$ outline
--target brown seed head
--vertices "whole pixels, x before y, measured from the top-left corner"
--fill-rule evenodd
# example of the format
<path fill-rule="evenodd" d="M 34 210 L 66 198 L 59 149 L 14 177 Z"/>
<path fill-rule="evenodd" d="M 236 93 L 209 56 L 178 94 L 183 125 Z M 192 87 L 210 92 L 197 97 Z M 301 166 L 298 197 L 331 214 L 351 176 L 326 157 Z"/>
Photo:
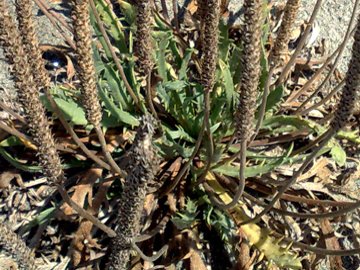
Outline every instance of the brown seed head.
<path fill-rule="evenodd" d="M 64 177 L 59 156 L 55 147 L 55 143 L 50 130 L 49 124 L 45 115 L 45 110 L 40 101 L 39 97 L 39 93 L 33 78 L 27 56 L 24 50 L 22 42 L 17 27 L 9 14 L 4 0 L 0 0 L 0 44 L 3 48 L 5 57 L 12 69 L 11 71 L 15 82 L 15 86 L 18 91 L 19 100 L 24 109 L 24 114 L 28 124 L 29 129 L 35 143 L 38 148 L 39 159 L 45 174 L 50 183 L 59 183 L 63 181 Z"/>
<path fill-rule="evenodd" d="M 270 54 L 269 60 L 271 66 L 281 65 L 282 58 L 283 54 L 287 52 L 288 43 L 291 37 L 291 33 L 294 27 L 295 23 L 296 17 L 298 13 L 300 5 L 300 0 L 289 0 L 286 4 L 283 17 L 282 22 L 278 31 L 277 37 L 273 48 Z"/>
<path fill-rule="evenodd" d="M 352 49 L 352 57 L 348 69 L 345 80 L 345 85 L 342 91 L 341 98 L 337 106 L 334 117 L 330 125 L 333 129 L 336 132 L 343 128 L 353 112 L 355 105 L 359 100 L 360 90 L 360 16 L 358 19 L 357 28 L 354 37 L 354 41 Z"/>
<path fill-rule="evenodd" d="M 203 16 L 202 21 L 203 32 L 202 43 L 201 73 L 201 82 L 204 87 L 204 91 L 212 91 L 215 81 L 215 74 L 218 55 L 218 30 L 220 9 L 219 0 L 202 0 L 199 4 L 200 9 Z"/>
<path fill-rule="evenodd" d="M 73 0 L 73 7 L 72 11 L 74 36 L 76 45 L 76 51 L 79 69 L 78 72 L 80 83 L 80 89 L 82 96 L 82 101 L 85 108 L 88 121 L 96 127 L 100 124 L 102 117 L 101 107 L 99 101 L 96 83 L 96 75 L 95 68 L 92 56 L 91 37 L 89 10 L 88 1 L 86 0 Z"/>
<path fill-rule="evenodd" d="M 42 58 L 42 56 L 35 30 L 34 25 L 32 18 L 32 5 L 30 0 L 16 0 L 16 12 L 18 21 L 18 25 L 19 29 L 23 42 L 25 51 L 32 69 L 32 73 L 36 84 L 38 88 L 48 88 L 50 85 L 50 78 L 45 68 L 45 64 Z"/>
<path fill-rule="evenodd" d="M 10 228 L 6 223 L 0 222 L 0 246 L 2 247 L 2 251 L 6 254 L 10 256 L 15 260 L 18 265 L 19 269 L 26 269 L 33 270 L 37 269 L 36 264 L 34 257 L 35 257 L 32 251 L 28 248 L 23 240 L 14 232 Z"/>
<path fill-rule="evenodd" d="M 118 217 L 119 219 L 118 223 L 119 225 L 116 231 L 118 235 L 113 241 L 111 245 L 109 259 L 109 269 L 126 269 L 129 260 L 130 252 L 130 241 L 139 234 L 141 226 L 140 221 L 141 214 L 143 210 L 145 196 L 148 191 L 149 184 L 154 180 L 157 168 L 157 163 L 156 154 L 153 147 L 152 140 L 154 133 L 155 120 L 152 116 L 147 115 L 142 118 L 132 147 L 129 152 L 129 159 L 126 179 L 119 207 Z"/>
<path fill-rule="evenodd" d="M 134 53 L 137 59 L 136 64 L 136 71 L 142 76 L 147 76 L 152 69 L 154 64 L 152 57 L 152 49 L 153 51 L 151 32 L 152 27 L 151 8 L 151 0 L 137 0 L 135 5 L 136 5 L 137 14 L 136 17 L 136 23 L 135 44 Z"/>
<path fill-rule="evenodd" d="M 260 66 L 261 46 L 260 41 L 261 37 L 262 17 L 262 0 L 245 0 L 244 5 L 244 20 L 242 40 L 243 45 L 242 60 L 241 58 L 242 67 L 242 71 L 240 85 L 240 99 L 235 117 L 236 119 L 237 130 L 240 141 L 248 140 L 252 133 L 254 117 L 256 106 L 257 90 L 261 71 Z"/>

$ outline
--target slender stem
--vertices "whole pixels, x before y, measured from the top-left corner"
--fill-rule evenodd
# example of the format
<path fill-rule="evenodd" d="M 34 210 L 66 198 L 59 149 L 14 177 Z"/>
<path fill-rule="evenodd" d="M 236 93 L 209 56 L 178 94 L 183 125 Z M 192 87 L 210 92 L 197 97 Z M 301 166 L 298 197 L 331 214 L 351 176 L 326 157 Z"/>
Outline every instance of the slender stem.
<path fill-rule="evenodd" d="M 145 241 L 152 238 L 154 236 L 161 231 L 164 230 L 165 227 L 169 220 L 170 220 L 171 216 L 170 214 L 166 214 L 156 227 L 151 230 L 147 231 L 144 233 L 134 238 L 134 242 L 136 243 Z"/>
<path fill-rule="evenodd" d="M 160 3 L 161 1 L 162 13 L 163 15 L 166 20 L 170 21 L 170 20 L 168 12 L 167 4 L 165 0 L 161 0 Z"/>
<path fill-rule="evenodd" d="M 98 137 L 100 144 L 102 148 L 103 154 L 104 154 L 106 159 L 115 173 L 119 174 L 122 177 L 126 177 L 126 175 L 119 167 L 114 160 L 112 156 L 109 152 L 107 148 L 106 140 L 103 132 L 100 126 L 98 125 L 94 127 L 94 128 Z"/>
<path fill-rule="evenodd" d="M 26 121 L 21 115 L 14 111 L 4 103 L 1 100 L 0 102 L 0 108 L 2 109 L 24 124 L 26 124 Z"/>
<path fill-rule="evenodd" d="M 146 96 L 147 102 L 151 112 L 155 118 L 155 119 L 159 120 L 159 118 L 154 106 L 152 97 L 151 80 L 151 70 L 148 74 L 147 79 L 146 92 Z"/>
<path fill-rule="evenodd" d="M 351 36 L 353 26 L 356 20 L 357 8 L 360 0 L 356 0 L 354 6 L 352 13 L 352 14 L 344 39 L 339 48 L 339 51 L 334 62 L 334 63 L 331 68 L 326 77 L 311 96 L 304 101 L 301 105 L 296 111 L 296 113 L 302 112 L 301 111 L 309 101 L 317 95 L 328 81 L 333 74 L 339 62 L 340 61 L 345 48 Z"/>
<path fill-rule="evenodd" d="M 179 28 L 178 15 L 177 2 L 176 0 L 172 0 L 173 11 L 174 19 L 175 26 L 177 31 L 179 32 Z"/>
<path fill-rule="evenodd" d="M 327 136 L 327 132 L 323 133 L 314 140 L 310 142 L 306 145 L 296 150 L 291 153 L 291 156 L 295 156 L 299 154 L 300 153 L 305 152 L 311 149 L 320 142 Z"/>
<path fill-rule="evenodd" d="M 168 245 L 165 245 L 158 251 L 153 255 L 149 257 L 150 256 L 145 255 L 141 250 L 136 244 L 137 243 L 132 242 L 131 245 L 132 248 L 139 254 L 142 259 L 146 261 L 153 262 L 157 260 L 167 251 L 168 247 Z"/>
<path fill-rule="evenodd" d="M 231 202 L 227 204 L 225 204 L 215 197 L 215 196 L 211 194 L 214 193 L 212 187 L 211 189 L 210 185 L 205 182 L 205 188 L 212 192 L 209 193 L 209 197 L 212 203 L 223 210 L 226 210 L 231 208 L 237 205 L 244 191 L 246 182 L 245 181 L 245 173 L 244 175 L 246 164 L 246 148 L 247 144 L 246 141 L 241 142 L 240 161 L 239 183 L 239 184 L 237 188 L 236 189 L 235 194 Z"/>
<path fill-rule="evenodd" d="M 66 191 L 61 185 L 57 185 L 57 189 L 64 201 L 70 206 L 82 217 L 90 221 L 97 227 L 106 233 L 109 237 L 113 238 L 117 235 L 115 231 L 108 227 L 104 224 L 98 219 L 89 213 L 80 206 L 70 198 Z"/>
<path fill-rule="evenodd" d="M 297 57 L 300 53 L 306 42 L 307 38 L 309 34 L 318 12 L 320 9 L 322 2 L 322 0 L 317 0 L 313 11 L 309 21 L 305 30 L 294 52 L 289 61 L 284 68 L 278 79 L 275 83 L 276 86 L 280 85 L 284 81 L 293 65 L 295 62 Z"/>
<path fill-rule="evenodd" d="M 25 141 L 27 141 L 34 145 L 34 147 L 36 147 L 32 139 L 16 129 L 14 129 L 5 124 L 3 121 L 0 121 L 0 129 L 1 129 L 12 135 L 17 137 Z"/>
<path fill-rule="evenodd" d="M 71 32 L 72 34 L 73 30 L 70 26 L 64 19 L 62 16 L 50 9 L 46 2 L 42 0 L 34 0 L 37 4 L 39 7 L 39 9 L 41 5 L 47 11 L 63 26 L 70 32 Z"/>
<path fill-rule="evenodd" d="M 202 173 L 202 175 L 197 182 L 198 184 L 203 182 L 203 181 L 211 167 L 211 164 L 214 152 L 214 148 L 213 137 L 211 132 L 210 115 L 210 91 L 206 91 L 204 94 L 205 106 L 205 111 L 204 120 L 205 130 L 207 134 L 209 146 L 208 147 L 208 153 L 205 168 Z"/>
<path fill-rule="evenodd" d="M 324 213 L 299 213 L 283 210 L 274 207 L 269 211 L 271 211 L 287 216 L 289 216 L 297 218 L 318 219 L 333 218 L 341 216 L 353 211 L 359 208 L 360 206 L 360 201 L 352 203 L 348 206 L 344 207 L 341 209 L 335 211 L 331 211 Z M 267 204 L 256 198 L 248 194 L 244 194 L 244 197 L 254 202 L 263 207 L 266 207 Z"/>
<path fill-rule="evenodd" d="M 104 38 L 106 44 L 111 54 L 115 64 L 120 74 L 120 76 L 123 81 L 128 92 L 134 101 L 137 107 L 141 110 L 141 106 L 140 106 L 138 97 L 136 95 L 132 89 L 127 79 L 123 69 L 121 65 L 120 61 L 115 52 L 102 22 L 98 13 L 95 5 L 93 0 L 90 0 L 90 5 L 95 17 L 95 19 Z"/>
<path fill-rule="evenodd" d="M 45 89 L 44 91 L 47 98 L 50 103 L 50 105 L 66 130 L 74 141 L 86 155 L 100 166 L 110 171 L 111 169 L 109 165 L 102 160 L 89 150 L 76 134 L 73 129 L 70 125 L 66 120 L 63 113 L 58 106 L 54 100 L 51 94 L 48 89 Z"/>
<path fill-rule="evenodd" d="M 321 99 L 321 101 L 300 112 L 299 113 L 299 114 L 304 115 L 315 109 L 329 101 L 345 84 L 346 83 L 345 80 L 342 80 L 325 98 Z"/>
<path fill-rule="evenodd" d="M 318 254 L 330 256 L 349 256 L 356 255 L 360 253 L 360 248 L 355 249 L 343 250 L 331 250 L 331 249 L 315 247 L 301 242 L 295 241 L 292 238 L 284 237 L 284 235 L 276 232 L 272 232 L 272 235 L 278 238 L 280 238 L 285 242 L 290 243 L 295 247 L 299 248 L 304 251 L 309 251 Z"/>
<path fill-rule="evenodd" d="M 43 12 L 53 25 L 60 33 L 72 49 L 76 50 L 76 47 L 73 41 L 65 32 L 61 27 L 59 27 L 56 21 L 54 16 L 48 11 L 48 9 L 43 6 L 43 3 L 38 0 L 34 0 L 34 1 L 42 12 Z"/>
<path fill-rule="evenodd" d="M 265 85 L 262 98 L 262 102 L 260 106 L 258 117 L 258 120 L 256 125 L 255 130 L 251 138 L 250 142 L 252 142 L 256 137 L 262 125 L 264 118 L 266 110 L 267 99 L 270 91 L 270 86 L 272 77 L 274 72 L 274 68 L 272 67 L 271 66 L 269 73 L 268 71 L 268 76 Z"/>
<path fill-rule="evenodd" d="M 173 190 L 178 184 L 182 178 L 188 170 L 193 160 L 197 154 L 202 142 L 204 136 L 205 128 L 205 122 L 204 120 L 196 142 L 192 154 L 189 158 L 189 159 L 184 165 L 173 181 L 166 187 L 162 190 L 160 192 L 159 198 L 161 198 Z"/>
<path fill-rule="evenodd" d="M 1 121 L 0 122 L 0 129 L 1 129 L 12 135 L 17 137 L 32 144 L 33 148 L 34 146 L 36 150 L 37 148 L 35 142 L 29 137 L 16 129 L 10 127 Z M 76 152 L 70 149 L 67 149 L 57 144 L 55 146 L 57 150 L 64 152 L 71 153 L 76 153 Z"/>
<path fill-rule="evenodd" d="M 250 223 L 256 223 L 260 221 L 261 217 L 271 210 L 274 206 L 274 205 L 281 197 L 289 187 L 295 183 L 298 178 L 302 173 L 315 157 L 320 150 L 324 147 L 329 140 L 333 137 L 334 133 L 333 129 L 330 128 L 326 133 L 323 140 L 319 145 L 319 146 L 315 148 L 311 154 L 307 156 L 306 160 L 305 160 L 300 168 L 295 173 L 292 177 L 286 184 L 282 186 L 275 196 L 271 201 L 257 216 L 242 223 L 242 225 Z"/>

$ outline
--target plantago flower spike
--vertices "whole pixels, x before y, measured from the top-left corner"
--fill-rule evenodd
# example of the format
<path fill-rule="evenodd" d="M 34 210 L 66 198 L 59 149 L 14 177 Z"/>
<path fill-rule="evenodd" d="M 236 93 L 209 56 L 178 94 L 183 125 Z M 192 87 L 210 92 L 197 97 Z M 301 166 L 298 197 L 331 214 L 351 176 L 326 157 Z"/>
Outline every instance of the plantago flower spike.
<path fill-rule="evenodd" d="M 151 12 L 151 5 L 152 1 L 148 0 L 135 0 L 137 13 L 136 20 L 136 28 L 137 26 L 135 37 L 136 45 L 134 49 L 134 53 L 137 58 L 136 65 L 136 69 L 138 73 L 142 76 L 147 76 L 151 71 L 153 67 L 152 51 L 151 28 L 152 23 Z"/>
<path fill-rule="evenodd" d="M 24 50 L 20 36 L 14 22 L 9 14 L 4 2 L 6 0 L 0 0 L 0 32 L 0 45 L 3 47 L 6 60 L 11 66 L 16 89 L 18 90 L 18 95 L 20 102 L 23 106 L 24 110 L 24 114 L 34 141 L 38 149 L 40 162 L 42 166 L 45 175 L 48 179 L 50 183 L 57 184 L 61 183 L 64 178 L 60 159 L 56 150 L 55 143 L 51 133 L 48 121 L 45 115 L 45 110 L 40 101 L 39 96 L 38 89 L 31 72 L 31 68 L 28 62 L 28 58 Z"/>
<path fill-rule="evenodd" d="M 258 90 L 258 85 L 261 71 L 260 66 L 261 46 L 260 41 L 261 37 L 262 19 L 262 0 L 244 0 L 244 19 L 242 41 L 243 46 L 242 59 L 242 69 L 241 80 L 239 85 L 240 99 L 235 115 L 237 138 L 239 139 L 241 147 L 240 156 L 239 185 L 232 201 L 228 204 L 224 204 L 215 197 L 210 197 L 213 203 L 217 206 L 225 210 L 235 206 L 242 195 L 245 187 L 245 178 L 244 173 L 246 165 L 246 153 L 247 143 L 250 139 L 253 131 L 253 125 L 256 106 L 256 101 Z"/>

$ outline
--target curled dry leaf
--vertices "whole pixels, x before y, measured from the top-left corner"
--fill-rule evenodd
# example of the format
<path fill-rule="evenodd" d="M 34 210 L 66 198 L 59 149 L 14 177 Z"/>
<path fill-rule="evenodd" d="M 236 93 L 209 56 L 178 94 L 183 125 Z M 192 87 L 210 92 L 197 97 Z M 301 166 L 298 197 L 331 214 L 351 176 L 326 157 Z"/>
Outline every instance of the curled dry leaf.
<path fill-rule="evenodd" d="M 91 207 L 92 203 L 92 193 L 93 185 L 97 179 L 101 177 L 102 173 L 102 169 L 95 168 L 91 168 L 83 175 L 81 180 L 80 180 L 79 184 L 74 187 L 74 192 L 72 196 L 71 195 L 72 200 L 82 207 L 86 206 L 86 201 Z M 66 216 L 70 216 L 74 214 L 75 213 L 73 209 L 67 204 L 64 204 L 61 209 L 63 209 L 62 210 Z"/>
<path fill-rule="evenodd" d="M 83 261 L 91 260 L 91 251 L 94 249 L 100 249 L 100 245 L 98 244 L 97 239 L 92 238 L 92 231 L 93 225 L 90 221 L 86 220 L 82 220 L 76 233 L 73 239 L 70 252 L 71 252 L 72 261 L 75 266 L 79 264 Z M 91 214 L 95 215 L 99 212 L 101 204 L 106 201 L 106 195 L 109 187 L 111 186 L 112 182 L 103 182 L 100 186 L 93 200 L 91 205 L 88 210 Z"/>
<path fill-rule="evenodd" d="M 20 174 L 18 172 L 10 170 L 6 171 L 5 171 L 0 174 L 0 189 L 3 189 L 9 187 L 10 183 L 15 179 L 20 186 L 23 186 L 22 178 Z"/>

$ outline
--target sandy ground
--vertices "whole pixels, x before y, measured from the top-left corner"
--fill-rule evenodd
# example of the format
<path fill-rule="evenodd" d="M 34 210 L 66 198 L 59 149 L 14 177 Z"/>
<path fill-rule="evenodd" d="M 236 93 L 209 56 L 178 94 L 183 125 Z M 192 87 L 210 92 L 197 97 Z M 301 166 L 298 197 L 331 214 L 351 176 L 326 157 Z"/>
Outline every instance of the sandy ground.
<path fill-rule="evenodd" d="M 347 25 L 350 19 L 355 0 L 324 0 L 320 11 L 317 20 L 320 29 L 320 33 L 318 40 L 325 38 L 327 47 L 329 52 L 334 51 L 341 42 L 346 31 Z M 46 17 L 34 7 L 34 14 L 36 17 L 36 22 L 39 32 L 39 36 L 41 43 L 54 44 L 61 44 L 62 41 L 59 34 L 51 25 Z M 5 93 L 7 93 L 11 96 L 13 92 L 13 85 L 8 74 L 8 68 L 3 58 L 1 48 L 0 49 L 0 97 Z M 309 18 L 316 0 L 302 0 L 302 8 L 299 17 L 299 21 L 305 20 Z M 351 56 L 351 40 L 346 49 L 340 63 L 340 69 L 342 72 L 346 72 L 348 63 Z M 236 0 L 230 0 L 230 9 L 233 13 L 240 14 L 241 12 L 242 1 Z M 54 9 L 60 12 L 64 11 L 61 7 L 53 5 Z M 168 0 L 170 8 L 172 1 Z M 7 0 L 11 4 L 14 0 Z M 180 5 L 183 1 L 179 1 Z"/>

